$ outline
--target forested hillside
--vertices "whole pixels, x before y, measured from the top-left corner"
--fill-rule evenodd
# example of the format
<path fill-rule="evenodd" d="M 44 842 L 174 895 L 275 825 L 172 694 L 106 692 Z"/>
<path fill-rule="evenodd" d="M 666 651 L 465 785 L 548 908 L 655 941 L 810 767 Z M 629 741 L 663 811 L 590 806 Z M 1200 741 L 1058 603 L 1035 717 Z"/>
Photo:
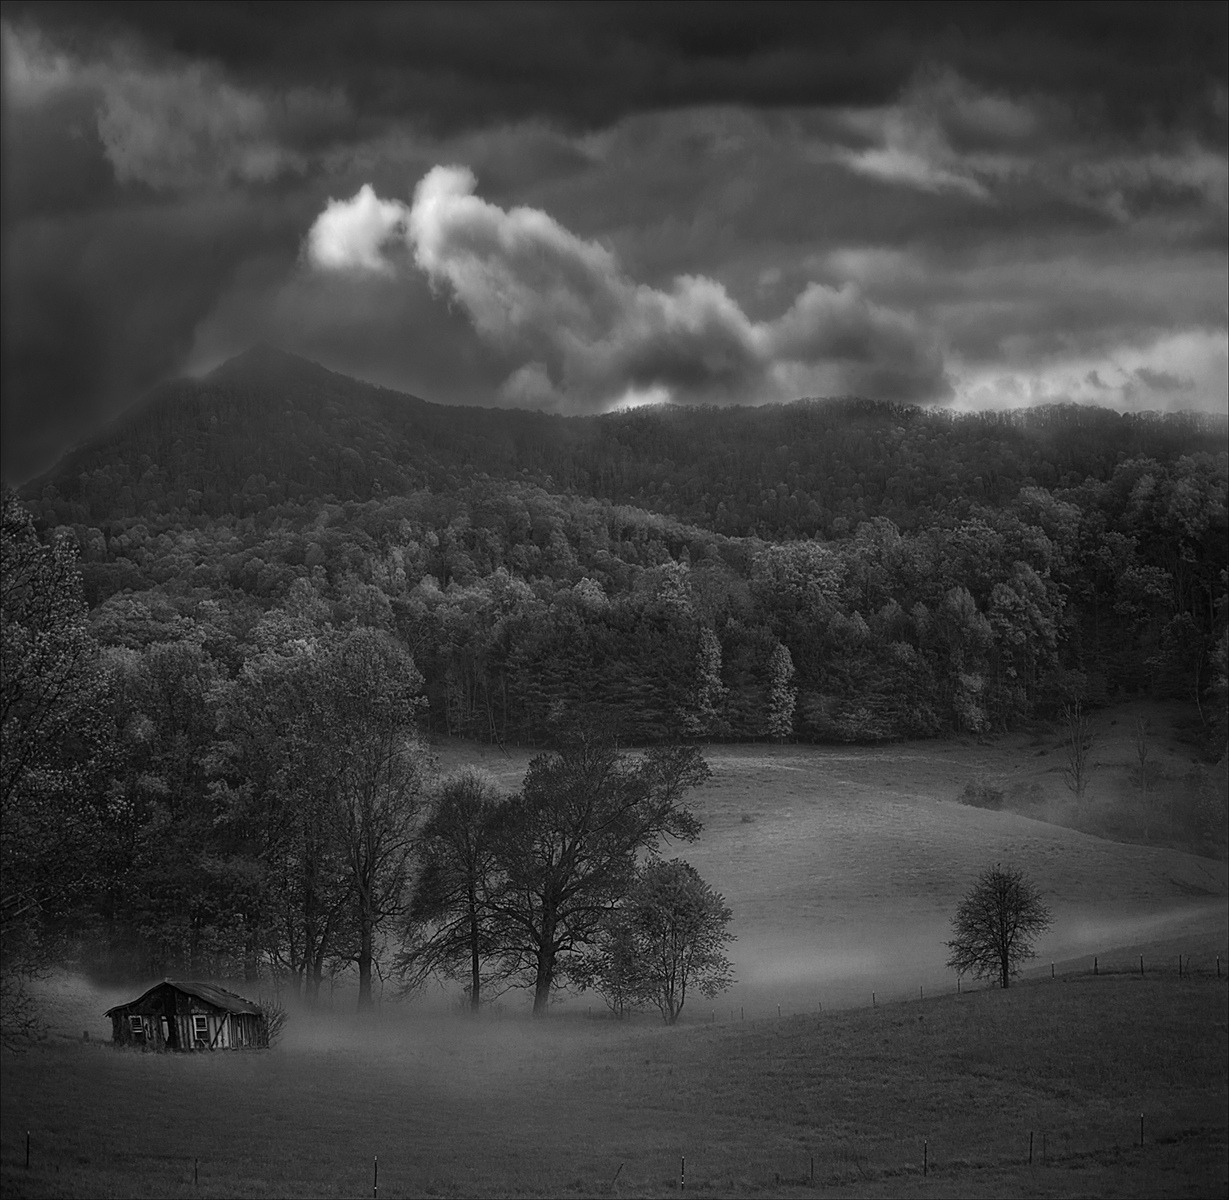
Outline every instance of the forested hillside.
<path fill-rule="evenodd" d="M 362 981 L 402 943 L 416 824 L 429 806 L 429 754 L 416 729 L 540 747 L 580 719 L 627 746 L 739 738 L 850 742 L 996 731 L 1140 692 L 1189 701 L 1208 757 L 1224 753 L 1226 690 L 1226 460 L 1223 422 L 1062 409 L 989 418 L 842 401 L 723 411 L 646 410 L 581 420 L 514 411 L 446 409 L 349 380 L 272 351 L 257 351 L 201 381 L 172 384 L 4 507 L 4 954 L 32 969 L 70 941 L 78 957 L 119 971 L 286 974 L 310 996 L 325 975 L 356 964 Z M 1191 804 L 1190 827 L 1176 832 L 1191 848 L 1223 853 L 1223 809 Z M 564 933 L 539 945 L 538 1000 L 546 1004 L 556 948 L 573 954 L 591 931 Z M 504 940 L 496 956 L 524 974 L 525 945 Z M 629 770 L 652 793 L 661 775 L 657 758 Z M 367 855 L 373 829 L 397 854 Z"/>
<path fill-rule="evenodd" d="M 1208 417 L 1135 415 L 1072 407 L 969 417 L 850 399 L 732 410 L 647 409 L 584 419 L 508 410 L 447 408 L 360 383 L 272 349 L 256 348 L 203 379 L 170 384 L 24 494 L 44 530 L 67 529 L 79 548 L 92 629 L 101 642 L 135 652 L 186 642 L 231 675 L 275 613 L 333 627 L 370 626 L 394 632 L 423 672 L 432 728 L 503 741 L 544 742 L 557 712 L 598 709 L 634 742 L 694 737 L 865 740 L 1003 728 L 1079 698 L 1089 703 L 1147 690 L 1196 702 L 1213 730 L 1224 678 L 1226 601 L 1226 422 Z"/>
<path fill-rule="evenodd" d="M 731 536 L 758 536 L 769 540 L 845 536 L 862 520 L 885 515 L 904 531 L 930 524 L 950 506 L 1009 504 L 1022 487 L 1075 488 L 1089 479 L 1106 482 L 1123 461 L 1144 456 L 1168 464 L 1187 454 L 1224 451 L 1226 421 L 1200 414 L 1130 414 L 1073 406 L 963 416 L 854 399 L 814 401 L 756 408 L 650 408 L 594 417 L 566 418 L 522 410 L 445 407 L 355 381 L 265 346 L 232 360 L 201 381 L 181 380 L 165 386 L 23 493 L 43 503 L 48 522 L 94 524 L 138 516 L 163 524 L 202 514 L 248 516 L 275 507 L 367 500 L 412 489 L 451 490 L 479 476 L 533 483 L 545 489 L 635 505 Z"/>

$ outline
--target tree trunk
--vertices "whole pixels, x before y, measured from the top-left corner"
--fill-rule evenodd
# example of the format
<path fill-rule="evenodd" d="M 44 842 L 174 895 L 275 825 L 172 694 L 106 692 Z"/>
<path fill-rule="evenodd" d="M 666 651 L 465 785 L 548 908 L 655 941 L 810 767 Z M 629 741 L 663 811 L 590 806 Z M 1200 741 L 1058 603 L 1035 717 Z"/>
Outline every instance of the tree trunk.
<path fill-rule="evenodd" d="M 533 1010 L 533 1017 L 543 1017 L 547 1014 L 552 990 L 555 965 L 555 954 L 553 949 L 539 949 L 536 977 Z"/>
<path fill-rule="evenodd" d="M 470 1004 L 472 1012 L 476 1014 L 479 1010 L 480 1002 L 480 970 L 479 947 L 479 928 L 475 892 L 471 887 L 469 897 L 471 969 L 471 994 Z"/>
<path fill-rule="evenodd" d="M 372 923 L 365 913 L 361 919 L 360 946 L 358 959 L 359 979 L 358 1012 L 363 1012 L 373 1009 L 372 985 L 373 936 Z"/>
<path fill-rule="evenodd" d="M 244 979 L 247 984 L 257 981 L 259 972 L 258 963 L 257 936 L 253 921 L 249 918 L 245 922 L 244 961 Z"/>

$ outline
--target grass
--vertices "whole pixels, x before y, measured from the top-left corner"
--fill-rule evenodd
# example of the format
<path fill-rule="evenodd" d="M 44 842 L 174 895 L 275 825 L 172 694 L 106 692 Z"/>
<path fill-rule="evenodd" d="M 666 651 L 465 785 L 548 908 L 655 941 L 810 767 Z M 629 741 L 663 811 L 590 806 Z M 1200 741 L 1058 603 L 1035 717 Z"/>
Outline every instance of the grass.
<path fill-rule="evenodd" d="M 303 1022 L 286 1046 L 267 1053 L 157 1057 L 76 1041 L 6 1059 L 0 1176 L 5 1196 L 340 1196 L 369 1194 L 373 1156 L 380 1156 L 380 1196 L 664 1195 L 676 1192 L 680 1157 L 687 1156 L 688 1190 L 707 1195 L 1015 1195 L 1211 1195 L 1225 1192 L 1227 1138 L 1226 982 L 1206 973 L 1179 982 L 1175 971 L 1139 979 L 1126 954 L 1115 970 L 856 1010 L 671 1029 L 563 1016 L 542 1026 L 521 1019 L 389 1018 L 374 1024 Z M 25 1129 L 32 1134 L 32 1169 L 24 1169 Z M 921 1177 L 922 1141 L 927 1140 L 931 1173 Z M 200 1160 L 200 1189 L 192 1184 L 193 1159 Z M 1034 1165 L 1027 1165 L 1029 1131 L 1034 1132 Z M 1138 1146 L 1142 1110 L 1146 1145 Z"/>
<path fill-rule="evenodd" d="M 1226 1193 L 1228 920 L 1226 864 L 1165 847 L 1122 844 L 1015 812 L 974 809 L 958 802 L 966 781 L 992 777 L 1010 794 L 1057 786 L 1057 766 L 1020 735 L 983 743 L 958 740 L 875 747 L 713 746 L 706 751 L 714 776 L 692 799 L 706 829 L 699 842 L 666 850 L 688 858 L 734 909 L 736 988 L 713 1004 L 694 1000 L 673 1030 L 652 1021 L 586 1020 L 587 996 L 560 1003 L 549 1022 L 531 1023 L 513 1000 L 480 1021 L 388 1004 L 374 1022 L 296 1014 L 282 1046 L 269 1053 L 170 1057 L 112 1051 L 102 1011 L 140 988 L 105 994 L 61 977 L 48 992 L 49 1016 L 60 1036 L 47 1048 L 4 1058 L 0 1117 L 0 1182 L 5 1196 L 369 1196 L 373 1156 L 380 1156 L 380 1196 L 675 1195 L 681 1156 L 686 1156 L 688 1191 L 709 1195 L 1172 1196 Z M 943 944 L 956 903 L 983 867 L 1001 859 L 1023 867 L 1040 886 L 1057 917 L 1021 987 L 956 995 Z M 531 756 L 467 744 L 440 747 L 445 769 L 475 761 L 515 788 Z M 1178 979 L 1177 954 L 1190 954 L 1194 977 Z M 32 1131 L 32 1168 L 24 1170 L 25 1130 Z M 934 1169 L 921 1177 L 923 1141 Z M 1147 1145 L 1137 1145 L 1142 1110 Z"/>

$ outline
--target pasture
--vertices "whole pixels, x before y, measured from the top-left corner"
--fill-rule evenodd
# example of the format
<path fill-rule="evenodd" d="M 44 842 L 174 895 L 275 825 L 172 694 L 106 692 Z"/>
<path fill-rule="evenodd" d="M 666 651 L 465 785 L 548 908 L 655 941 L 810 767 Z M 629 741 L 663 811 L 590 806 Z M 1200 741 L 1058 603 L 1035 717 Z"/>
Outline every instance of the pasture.
<path fill-rule="evenodd" d="M 662 853 L 688 859 L 732 907 L 737 940 L 730 949 L 740 982 L 723 1000 L 727 1019 L 732 1006 L 763 1014 L 869 1002 L 872 990 L 880 997 L 917 997 L 918 989 L 955 988 L 955 979 L 944 966 L 950 919 L 959 900 L 981 870 L 997 861 L 1019 865 L 1038 883 L 1055 915 L 1055 925 L 1039 943 L 1036 970 L 1049 974 L 1049 962 L 1091 968 L 1094 955 L 1122 946 L 1226 931 L 1227 864 L 1166 847 L 1112 841 L 1060 824 L 1011 812 L 974 809 L 957 801 L 965 782 L 989 776 L 1056 809 L 1069 795 L 1062 783 L 1057 738 L 1019 732 L 984 742 L 958 739 L 863 747 L 716 745 L 706 751 L 713 778 L 690 799 L 705 828 L 697 843 L 667 846 Z M 1112 783 L 1131 753 L 1128 738 L 1132 712 L 1098 714 L 1101 760 L 1086 805 L 1106 807 L 1113 801 Z M 505 788 L 516 788 L 531 755 L 524 751 L 507 757 L 492 747 L 463 744 L 441 747 L 442 769 L 478 762 Z M 1157 754 L 1177 776 L 1192 757 L 1173 737 L 1157 740 Z"/>
<path fill-rule="evenodd" d="M 1041 1195 L 1175 1196 L 1224 1194 L 1226 1156 L 1226 984 L 1205 972 L 1179 982 L 1175 972 L 1143 979 L 1127 972 L 1060 976 L 1001 991 L 980 991 L 822 1014 L 678 1027 L 561 1016 L 537 1025 L 523 1019 L 390 1016 L 367 1027 L 303 1020 L 277 1051 L 203 1056 L 141 1055 L 77 1041 L 7 1059 L 4 1070 L 3 1187 L 5 1196 L 370 1196 L 373 1157 L 380 1156 L 380 1196 L 677 1195 L 680 1158 L 686 1156 L 688 1190 L 704 1195 Z M 32 1167 L 24 1169 L 25 1129 L 32 1131 Z M 922 1176 L 923 1141 L 928 1142 L 929 1175 Z"/>
<path fill-rule="evenodd" d="M 684 1156 L 688 1190 L 705 1195 L 1210 1195 L 1226 1191 L 1228 926 L 1225 864 L 1166 848 L 1110 842 L 1058 824 L 964 806 L 955 799 L 967 778 L 1012 775 L 1030 788 L 1057 786 L 1053 764 L 1022 735 L 982 745 L 957 741 L 870 748 L 711 746 L 712 780 L 692 798 L 706 829 L 697 843 L 665 850 L 688 858 L 733 907 L 738 986 L 713 1004 L 694 998 L 673 1030 L 648 1015 L 623 1023 L 608 1019 L 598 997 L 569 997 L 537 1024 L 514 995 L 476 1021 L 427 1003 L 388 1004 L 361 1026 L 343 1012 L 294 1015 L 282 1045 L 270 1053 L 161 1056 L 111 1051 L 102 1011 L 121 996 L 63 979 L 48 993 L 55 1034 L 47 1048 L 5 1057 L 0 1165 L 5 1196 L 371 1196 L 373 1157 L 379 1156 L 379 1196 L 677 1195 Z M 942 945 L 953 909 L 975 874 L 994 860 L 1022 866 L 1042 888 L 1057 917 L 1033 968 L 1010 990 L 957 990 Z M 441 747 L 443 768 L 477 761 L 512 788 L 530 759 L 471 744 Z M 1190 954 L 1194 974 L 1178 979 L 1177 954 Z M 31 1131 L 31 1167 L 24 1168 L 26 1129 Z"/>

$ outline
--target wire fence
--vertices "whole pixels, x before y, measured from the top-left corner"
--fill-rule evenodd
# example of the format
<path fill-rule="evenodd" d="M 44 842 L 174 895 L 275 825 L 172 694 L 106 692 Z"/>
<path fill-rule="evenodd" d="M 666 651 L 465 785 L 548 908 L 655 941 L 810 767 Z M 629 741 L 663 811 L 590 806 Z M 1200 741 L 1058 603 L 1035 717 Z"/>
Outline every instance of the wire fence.
<path fill-rule="evenodd" d="M 903 1139 L 889 1164 L 848 1139 L 792 1155 L 789 1163 L 772 1170 L 760 1186 L 813 1188 L 913 1176 L 950 1178 L 970 1170 L 1033 1168 L 1077 1169 L 1123 1153 L 1146 1155 L 1150 1147 L 1160 1148 L 1175 1140 L 1171 1134 L 1151 1130 L 1149 1114 L 1143 1110 L 1118 1127 L 1111 1144 L 1097 1145 L 1074 1131 L 1023 1125 L 999 1140 L 1003 1152 L 970 1156 L 967 1147 L 946 1145 L 943 1136 Z M 1115 952 L 1091 955 L 1072 970 L 1069 962 L 1059 974 L 1056 963 L 1035 965 L 1019 982 L 1025 987 L 1083 980 L 1132 978 L 1189 982 L 1229 981 L 1229 961 L 1219 955 L 1161 954 L 1153 956 Z M 959 977 L 947 988 L 919 984 L 918 989 L 870 990 L 862 1003 L 825 1004 L 817 998 L 814 1007 L 801 1009 L 775 1004 L 710 1007 L 691 1018 L 690 1025 L 732 1023 L 764 1026 L 803 1017 L 868 1008 L 875 1011 L 916 1001 L 948 999 L 1001 990 L 995 981 L 969 982 Z M 654 1162 L 638 1161 L 636 1170 L 625 1173 L 628 1161 L 619 1161 L 610 1180 L 593 1180 L 596 1189 L 611 1194 L 636 1195 L 637 1189 L 691 1191 L 730 1190 L 728 1166 L 706 1161 L 703 1152 L 679 1154 L 677 1178 L 670 1182 L 663 1174 L 663 1156 L 654 1153 Z M 164 1156 L 190 1166 L 192 1188 L 216 1186 L 211 1168 L 217 1170 L 217 1183 L 227 1177 L 225 1163 L 177 1155 Z M 39 1166 L 39 1141 L 28 1128 L 24 1140 L 24 1166 L 27 1172 Z M 380 1188 L 380 1156 L 371 1156 L 371 1196 L 378 1200 Z M 50 1135 L 43 1149 L 46 1161 L 55 1161 Z M 590 1006 L 586 1015 L 592 1019 L 613 1017 Z"/>

